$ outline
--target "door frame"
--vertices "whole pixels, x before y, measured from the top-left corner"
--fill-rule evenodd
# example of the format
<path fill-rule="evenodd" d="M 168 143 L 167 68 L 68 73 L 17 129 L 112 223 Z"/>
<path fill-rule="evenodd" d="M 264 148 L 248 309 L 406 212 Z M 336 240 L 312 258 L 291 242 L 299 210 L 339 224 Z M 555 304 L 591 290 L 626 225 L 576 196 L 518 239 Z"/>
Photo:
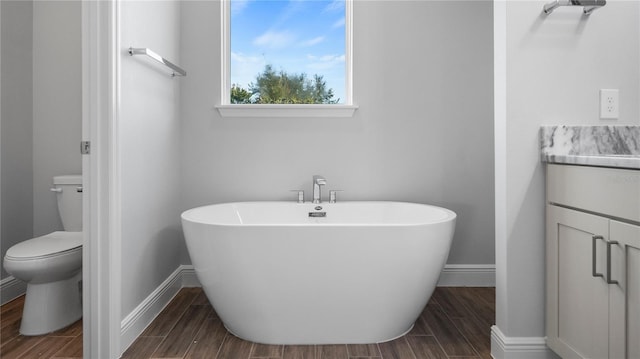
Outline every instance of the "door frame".
<path fill-rule="evenodd" d="M 88 358 L 119 358 L 121 353 L 120 343 L 121 329 L 121 271 L 120 240 L 121 233 L 120 208 L 120 191 L 118 130 L 120 82 L 119 25 L 119 0 L 82 1 L 82 141 L 90 141 L 90 154 L 83 155 L 82 166 L 84 188 L 83 207 L 83 232 L 83 357 Z"/>

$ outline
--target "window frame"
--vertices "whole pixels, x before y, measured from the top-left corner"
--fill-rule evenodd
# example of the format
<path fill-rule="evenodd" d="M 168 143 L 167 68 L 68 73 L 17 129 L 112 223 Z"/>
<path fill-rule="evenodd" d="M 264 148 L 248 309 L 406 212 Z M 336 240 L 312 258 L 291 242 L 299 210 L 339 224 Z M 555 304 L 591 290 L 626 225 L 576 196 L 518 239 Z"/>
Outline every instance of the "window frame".
<path fill-rule="evenodd" d="M 352 44 L 353 32 L 353 0 L 345 0 L 345 102 L 341 104 L 230 104 L 231 78 L 231 46 L 230 42 L 231 8 L 231 0 L 221 0 L 221 87 L 220 104 L 215 106 L 222 117 L 352 117 L 358 107 L 353 102 L 353 48 Z"/>

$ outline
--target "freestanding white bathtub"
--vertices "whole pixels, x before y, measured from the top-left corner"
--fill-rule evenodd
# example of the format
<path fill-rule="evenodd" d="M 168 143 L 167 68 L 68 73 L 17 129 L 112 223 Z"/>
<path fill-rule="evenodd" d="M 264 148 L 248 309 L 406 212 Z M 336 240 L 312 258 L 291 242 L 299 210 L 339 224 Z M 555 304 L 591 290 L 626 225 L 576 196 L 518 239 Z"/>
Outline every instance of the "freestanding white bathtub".
<path fill-rule="evenodd" d="M 318 344 L 373 343 L 391 340 L 408 332 L 430 298 L 447 258 L 454 230 L 456 214 L 446 209 L 427 205 L 395 202 L 348 202 L 319 204 L 287 202 L 248 202 L 211 205 L 184 211 L 182 218 L 187 247 L 198 278 L 208 298 L 228 330 L 239 337 L 254 342 L 272 344 Z"/>

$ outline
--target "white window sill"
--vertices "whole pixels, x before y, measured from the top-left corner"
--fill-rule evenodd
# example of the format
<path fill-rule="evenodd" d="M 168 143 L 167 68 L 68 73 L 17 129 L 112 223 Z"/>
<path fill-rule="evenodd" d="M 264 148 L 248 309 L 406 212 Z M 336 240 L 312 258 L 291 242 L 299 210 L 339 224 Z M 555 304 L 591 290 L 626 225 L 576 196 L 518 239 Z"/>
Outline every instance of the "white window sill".
<path fill-rule="evenodd" d="M 302 117 L 353 117 L 354 113 L 358 109 L 357 105 L 283 105 L 274 104 L 260 105 L 239 105 L 217 105 L 216 107 L 222 117 L 243 117 L 247 118 Z"/>

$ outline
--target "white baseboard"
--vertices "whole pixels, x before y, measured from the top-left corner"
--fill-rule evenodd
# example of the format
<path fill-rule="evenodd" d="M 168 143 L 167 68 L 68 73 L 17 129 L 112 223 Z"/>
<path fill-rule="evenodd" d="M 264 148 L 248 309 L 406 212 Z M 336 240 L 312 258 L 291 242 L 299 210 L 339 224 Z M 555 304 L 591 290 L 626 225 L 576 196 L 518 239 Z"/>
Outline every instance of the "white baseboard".
<path fill-rule="evenodd" d="M 21 295 L 25 294 L 27 285 L 26 282 L 20 281 L 11 276 L 5 278 L 0 281 L 0 304 L 4 304 L 16 298 Z"/>
<path fill-rule="evenodd" d="M 148 326 L 183 287 L 198 287 L 200 285 L 196 277 L 194 269 L 192 265 L 181 265 L 128 315 L 121 321 L 121 352 L 123 353 L 144 330 Z"/>
<path fill-rule="evenodd" d="M 183 265 L 181 266 L 182 270 L 182 287 L 201 287 L 201 285 L 195 273 L 195 269 L 194 269 L 193 265 Z"/>
<path fill-rule="evenodd" d="M 546 341 L 544 337 L 506 337 L 496 325 L 491 327 L 491 354 L 493 358 L 498 359 L 554 359 L 558 358 L 546 345 Z"/>
<path fill-rule="evenodd" d="M 496 282 L 495 275 L 495 264 L 473 264 L 469 265 L 465 264 L 447 264 L 443 270 L 437 285 L 444 287 L 495 287 Z"/>

